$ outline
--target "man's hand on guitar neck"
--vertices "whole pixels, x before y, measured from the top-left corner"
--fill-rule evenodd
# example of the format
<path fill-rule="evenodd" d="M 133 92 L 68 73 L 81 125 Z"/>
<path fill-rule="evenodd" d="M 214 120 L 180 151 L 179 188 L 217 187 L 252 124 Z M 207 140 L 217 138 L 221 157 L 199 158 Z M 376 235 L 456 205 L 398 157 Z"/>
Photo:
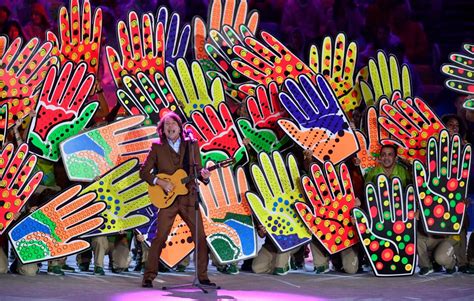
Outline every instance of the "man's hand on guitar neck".
<path fill-rule="evenodd" d="M 209 179 L 210 175 L 210 171 L 208 169 L 204 168 L 202 168 L 200 172 L 202 178 L 205 180 Z"/>

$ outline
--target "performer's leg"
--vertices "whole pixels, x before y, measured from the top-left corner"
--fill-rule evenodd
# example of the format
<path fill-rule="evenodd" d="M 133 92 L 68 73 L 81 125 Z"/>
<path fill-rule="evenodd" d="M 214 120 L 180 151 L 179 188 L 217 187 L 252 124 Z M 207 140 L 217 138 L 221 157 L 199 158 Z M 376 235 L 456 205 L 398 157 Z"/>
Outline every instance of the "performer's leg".
<path fill-rule="evenodd" d="M 474 236 L 471 232 L 471 236 L 470 234 L 467 250 L 467 258 L 470 269 L 471 267 L 474 268 Z"/>
<path fill-rule="evenodd" d="M 81 272 L 82 271 L 88 271 L 89 269 L 90 264 L 92 260 L 92 251 L 93 250 L 89 249 L 85 251 L 77 254 L 76 259 L 77 264 Z"/>
<path fill-rule="evenodd" d="M 357 246 L 353 246 L 351 247 L 346 249 L 342 251 L 341 252 L 342 263 L 344 271 L 349 274 L 354 274 L 357 272 L 359 265 L 358 259 Z"/>
<path fill-rule="evenodd" d="M 261 274 L 265 273 L 267 274 L 272 273 L 275 265 L 276 253 L 272 252 L 267 248 L 265 244 L 264 244 L 252 262 L 252 270 L 254 273 Z"/>
<path fill-rule="evenodd" d="M 142 259 L 141 263 L 143 264 L 143 267 L 145 267 L 147 262 L 149 253 L 149 249 L 148 245 L 144 242 L 141 242 L 142 254 Z"/>
<path fill-rule="evenodd" d="M 467 269 L 468 264 L 467 255 L 467 232 L 466 228 L 462 228 L 462 229 L 459 235 L 453 235 L 453 240 L 455 240 L 454 247 L 455 256 L 458 268 L 461 270 L 463 270 Z"/>
<path fill-rule="evenodd" d="M 129 260 L 130 249 L 128 241 L 126 237 L 124 237 L 119 241 L 114 243 L 112 254 L 113 260 L 113 268 L 117 271 L 119 272 L 123 270 L 127 270 L 129 266 L 130 261 Z"/>
<path fill-rule="evenodd" d="M 280 275 L 285 275 L 289 272 L 290 268 L 289 263 L 291 255 L 295 253 L 300 249 L 298 248 L 285 252 L 277 253 L 275 257 L 275 266 L 273 272 L 273 274 Z"/>
<path fill-rule="evenodd" d="M 418 266 L 422 269 L 432 269 L 432 264 L 430 258 L 429 251 L 432 247 L 428 236 L 418 231 L 417 236 L 417 244 L 416 246 L 418 258 Z"/>
<path fill-rule="evenodd" d="M 17 270 L 19 274 L 26 276 L 35 276 L 37 273 L 39 269 L 38 268 L 38 264 L 36 263 L 27 264 L 23 264 L 20 262 L 19 261 Z"/>
<path fill-rule="evenodd" d="M 146 265 L 145 272 L 143 278 L 143 282 L 148 280 L 153 281 L 157 274 L 159 265 L 159 260 L 163 246 L 166 241 L 172 226 L 175 218 L 178 212 L 178 206 L 175 201 L 171 206 L 165 209 L 161 209 L 158 213 L 157 220 L 157 231 L 156 235 L 152 241 L 150 248 L 148 252 L 148 257 Z"/>
<path fill-rule="evenodd" d="M 104 259 L 105 255 L 107 252 L 109 247 L 109 243 L 107 237 L 105 236 L 100 236 L 98 237 L 93 237 L 91 241 L 92 248 L 94 255 L 94 264 L 95 268 L 99 268 L 103 269 L 104 267 Z"/>
<path fill-rule="evenodd" d="M 0 249 L 0 274 L 2 274 L 7 273 L 8 269 L 8 259 L 5 253 L 3 248 L 1 246 Z"/>
<path fill-rule="evenodd" d="M 197 267 L 198 271 L 198 277 L 199 281 L 208 280 L 208 276 L 207 272 L 209 260 L 208 254 L 208 250 L 201 213 L 202 212 L 198 211 L 198 219 L 199 220 L 195 221 L 195 213 L 194 204 L 191 206 L 187 205 L 183 203 L 184 204 L 180 204 L 180 210 L 179 212 L 182 218 L 188 226 L 192 234 L 194 240 L 196 236 L 195 230 L 196 222 L 198 223 L 198 229 L 197 238 L 199 242 L 198 251 Z"/>
<path fill-rule="evenodd" d="M 445 238 L 438 244 L 435 251 L 434 252 L 434 258 L 436 262 L 442 266 L 444 266 L 448 273 L 454 269 L 456 261 L 455 260 L 454 255 L 454 251 L 453 240 L 448 238 Z"/>
<path fill-rule="evenodd" d="M 310 248 L 313 258 L 314 271 L 318 274 L 325 273 L 329 272 L 329 256 L 327 252 L 324 248 L 319 241 L 311 241 L 310 246 Z"/>

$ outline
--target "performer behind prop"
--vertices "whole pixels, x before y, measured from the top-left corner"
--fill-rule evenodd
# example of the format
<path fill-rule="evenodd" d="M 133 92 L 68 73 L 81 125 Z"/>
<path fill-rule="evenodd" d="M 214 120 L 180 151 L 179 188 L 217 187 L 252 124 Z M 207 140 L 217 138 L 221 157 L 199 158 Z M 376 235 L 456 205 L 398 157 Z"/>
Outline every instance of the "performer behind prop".
<path fill-rule="evenodd" d="M 157 132 L 159 136 L 159 140 L 153 143 L 147 158 L 140 171 L 140 177 L 151 185 L 159 185 L 167 193 L 171 192 L 175 186 L 172 182 L 165 180 L 156 178 L 151 172 L 158 173 L 172 174 L 178 169 L 184 169 L 188 175 L 192 175 L 193 167 L 191 166 L 194 161 L 197 165 L 197 170 L 200 174 L 199 178 L 203 183 L 207 183 L 210 175 L 208 170 L 201 167 L 201 162 L 200 155 L 197 144 L 190 147 L 193 139 L 185 139 L 185 135 L 180 117 L 172 112 L 168 112 L 160 121 L 157 128 Z M 197 195 L 193 193 L 196 183 L 193 180 L 186 185 L 189 191 L 187 195 L 180 195 L 176 199 L 169 207 L 161 209 L 158 214 L 157 223 L 157 233 L 151 245 L 142 284 L 143 287 L 152 287 L 152 281 L 157 276 L 159 260 L 162 249 L 171 229 L 175 217 L 179 213 L 190 229 L 194 239 L 198 238 L 199 242 L 197 265 L 199 283 L 206 285 L 216 285 L 209 281 L 207 273 L 208 259 L 208 250 L 205 237 L 201 214 L 198 212 L 198 221 L 195 217 L 195 198 Z M 195 223 L 198 222 L 198 234 L 195 233 Z"/>

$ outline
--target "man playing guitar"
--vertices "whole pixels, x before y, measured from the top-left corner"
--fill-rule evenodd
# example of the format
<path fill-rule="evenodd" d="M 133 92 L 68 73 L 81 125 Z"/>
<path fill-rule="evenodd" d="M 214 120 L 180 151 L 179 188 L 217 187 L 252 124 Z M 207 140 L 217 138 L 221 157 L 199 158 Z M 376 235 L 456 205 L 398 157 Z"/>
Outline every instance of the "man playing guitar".
<path fill-rule="evenodd" d="M 179 169 L 185 170 L 188 175 L 192 175 L 194 161 L 197 165 L 197 170 L 200 174 L 199 178 L 203 183 L 208 184 L 210 174 L 208 170 L 202 167 L 198 144 L 191 146 L 194 142 L 189 139 L 185 139 L 182 123 L 179 116 L 172 112 L 168 112 L 160 121 L 156 129 L 160 139 L 153 143 L 147 158 L 140 171 L 140 177 L 150 185 L 159 185 L 167 194 L 174 189 L 174 184 L 170 182 L 156 177 L 150 172 L 172 174 Z M 157 221 L 157 233 L 151 245 L 145 271 L 142 282 L 143 287 L 153 287 L 152 280 L 157 276 L 159 260 L 162 249 L 171 229 L 175 217 L 179 213 L 191 230 L 193 239 L 199 239 L 197 265 L 199 282 L 204 285 L 215 286 L 209 279 L 207 274 L 208 258 L 208 250 L 205 237 L 201 214 L 198 212 L 198 221 L 195 217 L 195 200 L 196 194 L 193 193 L 196 184 L 194 180 L 186 184 L 189 193 L 185 195 L 179 195 L 170 206 L 159 211 Z M 198 234 L 194 233 L 196 228 L 194 223 L 198 223 Z"/>

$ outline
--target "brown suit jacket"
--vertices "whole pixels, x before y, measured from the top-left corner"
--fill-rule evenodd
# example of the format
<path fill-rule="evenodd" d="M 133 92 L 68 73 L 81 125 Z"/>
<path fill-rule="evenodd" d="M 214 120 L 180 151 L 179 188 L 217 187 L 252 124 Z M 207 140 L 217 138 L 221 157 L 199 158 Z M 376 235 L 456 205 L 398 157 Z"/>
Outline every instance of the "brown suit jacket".
<path fill-rule="evenodd" d="M 147 182 L 149 185 L 153 185 L 155 175 L 159 173 L 172 174 L 179 169 L 184 169 L 190 176 L 193 169 L 191 165 L 192 164 L 191 149 L 192 149 L 194 160 L 197 164 L 197 170 L 199 174 L 202 167 L 199 149 L 197 142 L 193 143 L 192 147 L 190 147 L 191 141 L 181 139 L 180 147 L 178 155 L 169 144 L 168 141 L 161 142 L 158 140 L 152 143 L 152 146 L 147 158 L 143 164 L 140 171 L 140 178 Z M 185 159 L 184 157 L 186 152 L 188 146 L 188 168 L 183 166 Z M 193 180 L 186 185 L 189 191 L 192 191 L 195 184 Z M 187 198 L 190 203 L 190 205 L 194 203 L 189 194 L 181 197 L 178 199 Z"/>

